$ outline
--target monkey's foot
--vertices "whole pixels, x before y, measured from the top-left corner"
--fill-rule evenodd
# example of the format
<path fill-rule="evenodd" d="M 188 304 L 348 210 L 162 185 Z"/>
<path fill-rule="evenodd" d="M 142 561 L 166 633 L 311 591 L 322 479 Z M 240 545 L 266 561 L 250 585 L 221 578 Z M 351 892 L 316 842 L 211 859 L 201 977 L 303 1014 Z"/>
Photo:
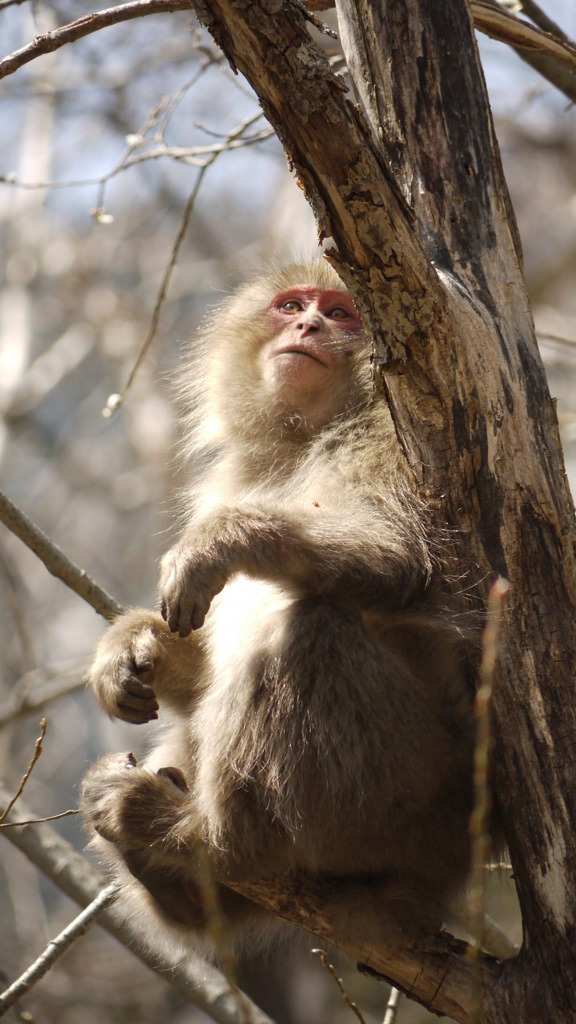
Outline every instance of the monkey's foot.
<path fill-rule="evenodd" d="M 184 804 L 183 795 L 189 793 L 184 774 L 176 767 L 161 768 L 157 773 L 137 767 L 137 761 L 132 753 L 108 754 L 94 765 L 83 780 L 82 789 L 82 811 L 87 822 L 102 837 L 122 849 L 129 846 L 148 844 L 155 838 L 161 839 L 180 816 Z"/>

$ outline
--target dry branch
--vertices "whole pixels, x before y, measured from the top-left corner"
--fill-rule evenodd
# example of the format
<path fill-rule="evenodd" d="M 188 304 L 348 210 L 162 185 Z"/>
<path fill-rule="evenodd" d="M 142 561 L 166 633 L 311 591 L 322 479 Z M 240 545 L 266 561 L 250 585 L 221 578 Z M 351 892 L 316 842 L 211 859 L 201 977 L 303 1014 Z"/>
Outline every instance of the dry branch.
<path fill-rule="evenodd" d="M 536 27 L 523 19 L 503 9 L 497 0 L 472 0 L 471 9 L 476 27 L 487 35 L 512 47 L 517 53 L 519 57 L 568 97 L 572 102 L 576 102 L 576 49 L 574 45 L 558 27 L 545 18 L 540 19 L 540 27 Z M 524 2 L 523 9 L 537 21 L 536 12 L 532 12 L 532 6 Z"/>
<path fill-rule="evenodd" d="M 62 931 L 52 940 L 48 944 L 44 951 L 26 971 L 0 995 L 0 1018 L 10 1008 L 38 982 L 77 939 L 85 933 L 93 922 L 110 906 L 117 894 L 117 885 L 111 884 L 102 890 L 98 896 Z"/>
<path fill-rule="evenodd" d="M 4 494 L 0 491 L 0 520 L 34 552 L 52 575 L 58 578 L 74 591 L 106 619 L 112 620 L 124 610 L 112 597 L 89 577 L 86 572 L 70 560 L 58 546 L 53 542 Z"/>
<path fill-rule="evenodd" d="M 153 14 L 170 13 L 183 10 L 193 11 L 193 7 L 190 0 L 133 0 L 131 2 L 86 15 L 70 23 L 52 31 L 37 35 L 31 43 L 0 60 L 0 80 L 40 56 L 53 52 L 65 45 L 112 25 Z"/>
<path fill-rule="evenodd" d="M 189 1001 L 201 1009 L 220 1024 L 245 1024 L 247 1018 L 240 1012 L 238 1000 L 225 977 L 209 964 L 191 957 L 184 961 L 180 955 L 168 956 L 164 945 L 157 942 L 154 935 L 147 935 L 144 947 L 142 934 L 126 922 L 125 916 L 117 906 L 113 905 L 104 912 L 98 923 Z M 59 836 L 52 827 L 44 823 L 35 823 L 24 827 L 11 829 L 1 833 L 61 890 L 82 907 L 86 907 L 100 896 L 106 885 L 105 879 L 70 844 Z M 270 1018 L 244 995 L 241 1002 L 248 1011 L 250 1024 L 273 1024 Z M 19 800 L 17 811 L 19 817 L 34 819 L 34 813 Z M 0 806 L 8 803 L 12 794 L 0 787 Z"/>
<path fill-rule="evenodd" d="M 497 0 L 471 0 L 471 11 L 477 28 L 488 35 L 511 46 L 526 61 L 574 102 L 576 98 L 576 49 L 565 34 L 550 30 L 554 23 L 548 19 L 542 20 L 548 32 L 502 9 Z M 0 60 L 0 79 L 12 74 L 21 67 L 42 55 L 53 52 L 65 45 L 109 26 L 149 15 L 195 9 L 193 0 L 134 0 L 130 2 L 87 15 L 55 30 L 36 36 L 32 42 Z M 336 0 L 308 0 L 308 11 L 322 11 L 334 6 Z M 7 0 L 0 8 L 18 2 L 23 0 Z M 308 19 L 318 24 L 311 14 Z M 534 18 L 537 23 L 542 19 Z"/>

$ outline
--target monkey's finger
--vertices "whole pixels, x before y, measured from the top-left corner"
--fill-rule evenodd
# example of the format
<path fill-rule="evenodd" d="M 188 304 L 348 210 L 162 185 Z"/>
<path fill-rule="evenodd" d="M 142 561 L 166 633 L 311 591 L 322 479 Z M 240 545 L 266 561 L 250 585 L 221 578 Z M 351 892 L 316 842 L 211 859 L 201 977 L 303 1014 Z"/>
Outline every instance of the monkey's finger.
<path fill-rule="evenodd" d="M 143 702 L 156 701 L 156 695 L 154 689 L 150 684 L 144 683 L 132 676 L 127 676 L 122 682 L 123 688 L 125 692 L 135 698 L 137 698 Z"/>
<path fill-rule="evenodd" d="M 151 715 L 157 713 L 159 709 L 159 705 L 156 699 L 144 699 L 135 697 L 128 693 L 121 693 L 118 698 L 118 707 L 123 710 L 133 710 Z"/>
<path fill-rule="evenodd" d="M 161 604 L 161 613 L 169 628 L 172 633 L 178 633 L 182 637 L 189 635 L 192 626 L 188 626 L 187 631 L 182 631 L 186 629 L 184 621 L 181 622 L 180 606 L 178 602 L 172 603 L 163 598 Z"/>
<path fill-rule="evenodd" d="M 159 705 L 154 690 L 148 684 L 144 684 L 134 677 L 128 676 L 121 681 L 121 685 L 116 694 L 116 715 L 123 720 L 133 724 L 144 724 L 158 718 Z"/>
<path fill-rule="evenodd" d="M 145 724 L 158 718 L 158 712 L 154 710 L 132 708 L 119 702 L 118 705 L 118 716 L 124 721 L 130 724 Z"/>
<path fill-rule="evenodd" d="M 178 633 L 183 638 L 189 635 L 192 629 L 191 617 L 192 615 L 192 602 L 187 602 L 183 600 L 174 602 L 174 603 L 163 600 L 162 605 L 162 614 L 169 628 L 172 633 Z"/>

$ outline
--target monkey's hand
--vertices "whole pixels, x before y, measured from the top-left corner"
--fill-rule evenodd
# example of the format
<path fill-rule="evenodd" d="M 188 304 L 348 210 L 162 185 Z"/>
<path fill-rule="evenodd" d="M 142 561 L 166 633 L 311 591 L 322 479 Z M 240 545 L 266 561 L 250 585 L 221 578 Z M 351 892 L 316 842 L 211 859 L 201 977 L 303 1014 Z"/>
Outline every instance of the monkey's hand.
<path fill-rule="evenodd" d="M 142 724 L 158 718 L 159 707 L 152 681 L 159 656 L 159 642 L 152 612 L 134 611 L 120 617 L 103 636 L 96 650 L 94 661 L 87 678 L 101 706 L 113 718 L 119 718 L 132 724 Z M 161 628 L 166 628 L 156 615 Z"/>
<path fill-rule="evenodd" d="M 149 770 L 138 768 L 136 759 L 132 753 L 106 755 L 91 768 L 83 781 L 81 804 L 85 820 L 100 836 L 118 846 L 121 852 L 133 851 L 143 843 L 148 847 L 156 840 L 162 842 L 171 825 L 177 822 L 187 801 L 188 787 L 181 771 L 174 767 L 163 768 L 155 773 Z"/>
<path fill-rule="evenodd" d="M 231 573 L 231 568 L 223 554 L 219 557 L 206 552 L 195 550 L 188 545 L 181 543 L 169 550 L 162 560 L 160 585 L 161 603 L 161 613 L 171 632 L 178 633 L 180 637 L 187 637 L 192 630 L 199 629 L 203 624 L 213 598 L 222 590 Z"/>

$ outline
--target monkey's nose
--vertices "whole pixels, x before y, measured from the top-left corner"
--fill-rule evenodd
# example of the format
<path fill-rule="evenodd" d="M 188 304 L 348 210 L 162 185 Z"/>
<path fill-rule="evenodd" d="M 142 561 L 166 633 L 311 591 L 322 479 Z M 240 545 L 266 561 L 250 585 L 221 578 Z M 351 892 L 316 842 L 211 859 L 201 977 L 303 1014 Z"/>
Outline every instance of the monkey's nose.
<path fill-rule="evenodd" d="M 315 318 L 310 318 L 304 318 L 300 319 L 297 323 L 297 329 L 304 333 L 318 331 L 320 327 L 320 322 Z"/>

